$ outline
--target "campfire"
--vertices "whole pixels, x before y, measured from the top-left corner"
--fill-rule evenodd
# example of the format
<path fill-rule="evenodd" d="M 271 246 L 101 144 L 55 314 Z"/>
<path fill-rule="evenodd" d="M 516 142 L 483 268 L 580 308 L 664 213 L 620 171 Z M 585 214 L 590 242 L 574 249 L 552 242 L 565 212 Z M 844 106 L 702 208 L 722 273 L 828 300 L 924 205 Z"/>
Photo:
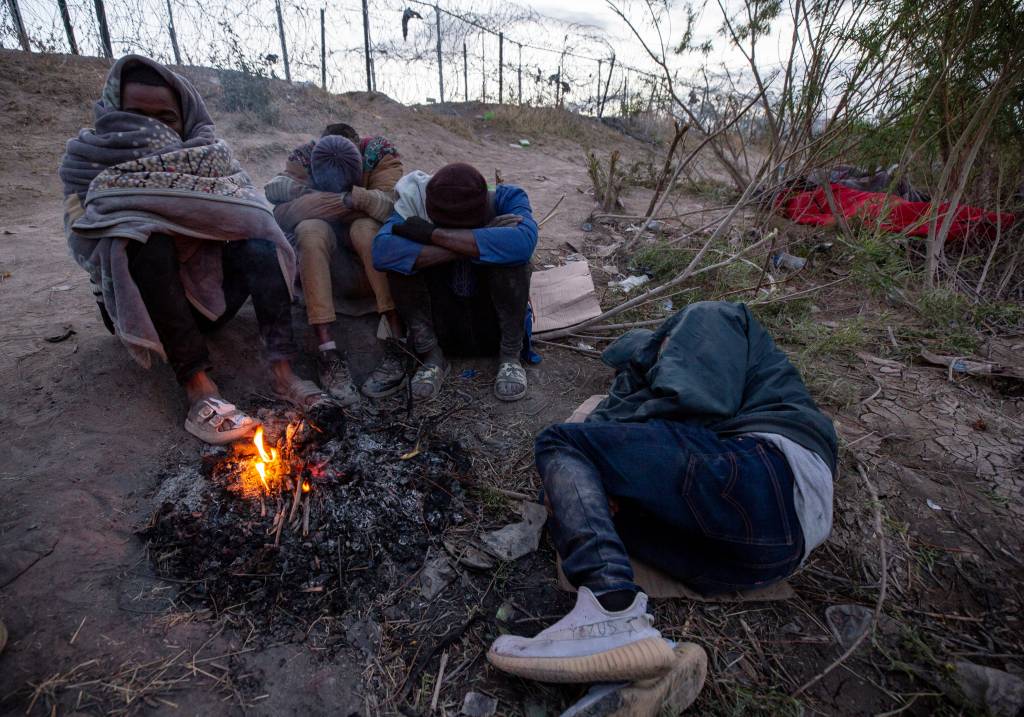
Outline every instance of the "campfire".
<path fill-rule="evenodd" d="M 264 426 L 260 425 L 253 436 L 252 447 L 256 450 L 248 455 L 243 451 L 236 462 L 227 464 L 227 486 L 245 499 L 258 500 L 261 519 L 268 514 L 268 504 L 272 505 L 273 521 L 271 531 L 274 536 L 273 545 L 279 545 L 282 531 L 286 523 L 296 531 L 301 524 L 301 535 L 308 538 L 313 484 L 310 478 L 318 472 L 323 473 L 319 466 L 310 466 L 295 451 L 295 435 L 301 435 L 306 423 L 288 423 L 277 444 L 268 448 Z"/>
<path fill-rule="evenodd" d="M 250 440 L 229 449 L 207 449 L 201 462 L 177 466 L 164 476 L 156 513 L 140 535 L 147 542 L 155 570 L 184 586 L 178 597 L 186 603 L 220 612 L 227 605 L 255 624 L 262 623 L 264 636 L 289 636 L 294 627 L 347 614 L 349 610 L 402 587 L 422 569 L 428 548 L 443 550 L 444 530 L 462 525 L 473 516 L 465 503 L 462 483 L 470 465 L 458 446 L 422 436 L 419 429 L 383 418 L 369 417 L 316 425 L 294 412 L 282 414 L 266 409 L 259 414 L 262 426 Z"/>

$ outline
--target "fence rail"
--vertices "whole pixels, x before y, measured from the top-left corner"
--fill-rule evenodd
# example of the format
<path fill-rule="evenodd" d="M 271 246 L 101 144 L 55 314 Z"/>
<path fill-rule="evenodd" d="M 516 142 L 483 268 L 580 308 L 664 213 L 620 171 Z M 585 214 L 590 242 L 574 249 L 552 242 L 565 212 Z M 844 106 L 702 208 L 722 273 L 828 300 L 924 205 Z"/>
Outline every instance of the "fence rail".
<path fill-rule="evenodd" d="M 495 0 L 491 7 L 466 11 L 423 0 L 361 0 L 346 0 L 314 6 L 298 0 L 0 0 L 0 46 L 25 50 L 111 57 L 135 51 L 172 64 L 201 65 L 318 84 L 333 92 L 367 89 L 383 92 L 403 103 L 457 101 L 558 106 L 590 114 L 621 113 L 662 106 L 665 95 L 661 77 L 618 61 L 608 39 L 601 34 Z M 558 45 L 543 40 L 554 36 L 563 39 Z"/>

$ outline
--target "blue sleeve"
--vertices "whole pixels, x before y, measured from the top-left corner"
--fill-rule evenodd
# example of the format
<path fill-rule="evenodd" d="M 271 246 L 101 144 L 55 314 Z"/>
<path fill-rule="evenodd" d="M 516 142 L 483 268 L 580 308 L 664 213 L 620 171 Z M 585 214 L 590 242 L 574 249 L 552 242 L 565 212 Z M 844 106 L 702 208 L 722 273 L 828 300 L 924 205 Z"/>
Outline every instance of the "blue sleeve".
<path fill-rule="evenodd" d="M 403 221 L 402 217 L 395 211 L 377 233 L 372 243 L 372 254 L 374 266 L 378 271 L 392 271 L 408 275 L 414 273 L 414 267 L 423 246 L 418 243 L 395 235 L 391 232 L 395 225 Z"/>
<path fill-rule="evenodd" d="M 526 191 L 516 186 L 503 184 L 498 186 L 495 193 L 495 205 L 497 214 L 516 214 L 524 220 L 514 227 L 484 228 L 473 230 L 480 254 L 479 262 L 484 263 L 506 265 L 518 265 L 528 263 L 538 242 L 538 227 L 533 217 L 530 203 Z"/>

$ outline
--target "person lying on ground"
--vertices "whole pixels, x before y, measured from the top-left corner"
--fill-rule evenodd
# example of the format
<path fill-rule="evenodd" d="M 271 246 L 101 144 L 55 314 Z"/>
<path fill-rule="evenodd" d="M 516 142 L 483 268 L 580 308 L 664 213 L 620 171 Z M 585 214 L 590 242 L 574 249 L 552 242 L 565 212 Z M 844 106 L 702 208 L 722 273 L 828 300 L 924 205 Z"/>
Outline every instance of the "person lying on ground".
<path fill-rule="evenodd" d="M 104 323 L 143 366 L 150 366 L 153 353 L 169 362 L 189 401 L 185 429 L 208 443 L 223 444 L 247 435 L 257 427 L 254 420 L 223 398 L 209 374 L 211 367 L 204 334 L 228 322 L 251 294 L 270 371 L 272 393 L 304 410 L 327 399 L 313 383 L 296 377 L 290 362 L 296 351 L 290 313 L 295 254 L 273 219 L 272 211 L 216 132 L 202 97 L 188 80 L 148 58 L 129 54 L 113 64 L 94 110 L 95 128 L 86 128 L 68 142 L 59 172 L 64 185 L 64 221 L 70 252 L 89 274 Z"/>
<path fill-rule="evenodd" d="M 647 597 L 635 583 L 630 555 L 707 596 L 764 587 L 787 578 L 830 533 L 837 440 L 831 420 L 819 411 L 796 370 L 744 304 L 701 302 L 686 307 L 654 331 L 635 328 L 606 349 L 602 359 L 617 372 L 609 394 L 583 423 L 553 425 L 536 438 L 535 456 L 550 514 L 548 525 L 566 577 L 579 590 L 576 606 L 565 618 L 533 638 L 502 636 L 489 649 L 488 660 L 504 671 L 550 681 L 639 679 L 667 668 L 672 655 L 646 612 Z"/>
<path fill-rule="evenodd" d="M 296 148 L 289 154 L 284 171 L 274 177 L 264 190 L 267 198 L 275 205 L 274 214 L 281 228 L 293 238 L 299 254 L 299 270 L 309 321 L 318 341 L 317 363 L 321 386 L 348 406 L 359 400 L 346 364 L 331 333 L 336 317 L 331 268 L 341 242 L 358 254 L 363 273 L 373 292 L 378 313 L 383 316 L 392 336 L 401 336 L 402 328 L 385 274 L 374 267 L 371 253 L 374 236 L 393 211 L 395 184 L 404 172 L 396 147 L 383 136 L 360 137 L 349 124 L 337 123 L 326 127 L 320 140 L 312 140 Z M 401 355 L 390 342 L 386 342 L 384 359 L 361 386 L 363 394 L 373 398 L 386 397 L 402 389 L 407 380 Z M 358 148 L 355 157 L 349 152 L 339 153 L 335 140 L 347 140 Z M 324 162 L 320 172 L 314 171 L 314 156 L 318 148 L 318 162 Z M 358 267 L 345 264 L 346 269 L 360 271 Z"/>
<path fill-rule="evenodd" d="M 516 401 L 526 396 L 527 378 L 519 359 L 523 350 L 530 283 L 530 258 L 537 244 L 538 230 L 525 190 L 503 183 L 490 193 L 483 175 L 469 164 L 448 164 L 432 176 L 416 171 L 398 181 L 395 212 L 373 240 L 373 256 L 375 268 L 386 271 L 398 313 L 408 330 L 408 345 L 422 363 L 412 379 L 413 398 L 426 401 L 437 396 L 450 369 L 444 352 L 480 355 L 498 353 L 499 366 L 493 392 L 502 401 Z"/>

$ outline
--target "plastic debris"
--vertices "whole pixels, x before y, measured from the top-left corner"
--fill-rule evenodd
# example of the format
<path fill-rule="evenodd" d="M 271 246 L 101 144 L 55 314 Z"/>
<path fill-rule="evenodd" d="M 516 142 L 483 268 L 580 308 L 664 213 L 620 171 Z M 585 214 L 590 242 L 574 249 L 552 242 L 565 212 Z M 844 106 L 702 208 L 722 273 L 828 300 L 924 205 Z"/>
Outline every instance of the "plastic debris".
<path fill-rule="evenodd" d="M 666 311 L 672 311 L 674 308 L 674 304 L 671 298 L 665 298 L 660 304 L 661 308 Z"/>
<path fill-rule="evenodd" d="M 846 650 L 862 634 L 870 627 L 873 613 L 869 608 L 854 604 L 829 606 L 825 611 L 825 616 L 834 636 L 841 646 Z"/>
<path fill-rule="evenodd" d="M 593 224 L 589 222 L 587 222 L 582 225 L 582 231 L 587 232 L 592 232 L 593 230 Z"/>
<path fill-rule="evenodd" d="M 929 498 L 925 500 L 929 508 L 935 511 L 941 511 L 942 507 L 938 504 Z"/>
<path fill-rule="evenodd" d="M 547 517 L 547 511 L 543 505 L 524 501 L 519 504 L 523 521 L 508 525 L 498 530 L 483 534 L 480 538 L 482 549 L 497 558 L 507 561 L 514 560 L 533 552 L 538 548 L 542 529 Z"/>
<path fill-rule="evenodd" d="M 461 714 L 467 717 L 489 717 L 497 711 L 498 699 L 476 692 L 468 692 L 465 696 Z"/>
<path fill-rule="evenodd" d="M 776 252 L 771 257 L 773 266 L 778 269 L 780 268 L 789 271 L 796 271 L 802 269 L 806 264 L 806 259 L 792 255 L 786 252 Z"/>
<path fill-rule="evenodd" d="M 443 591 L 457 575 L 446 557 L 432 547 L 428 552 L 424 567 L 420 574 L 420 580 L 419 590 L 424 599 L 431 600 Z"/>
<path fill-rule="evenodd" d="M 610 285 L 619 289 L 624 293 L 628 293 L 634 289 L 639 287 L 649 282 L 650 278 L 647 274 L 641 275 L 632 275 L 620 281 L 610 283 Z"/>
<path fill-rule="evenodd" d="M 464 379 L 471 379 L 475 378 L 478 374 L 477 370 L 469 368 L 471 369 L 465 369 L 460 373 L 460 377 Z"/>
<path fill-rule="evenodd" d="M 524 138 L 522 138 L 518 140 L 518 144 L 523 147 L 527 147 L 531 144 L 529 140 Z"/>

